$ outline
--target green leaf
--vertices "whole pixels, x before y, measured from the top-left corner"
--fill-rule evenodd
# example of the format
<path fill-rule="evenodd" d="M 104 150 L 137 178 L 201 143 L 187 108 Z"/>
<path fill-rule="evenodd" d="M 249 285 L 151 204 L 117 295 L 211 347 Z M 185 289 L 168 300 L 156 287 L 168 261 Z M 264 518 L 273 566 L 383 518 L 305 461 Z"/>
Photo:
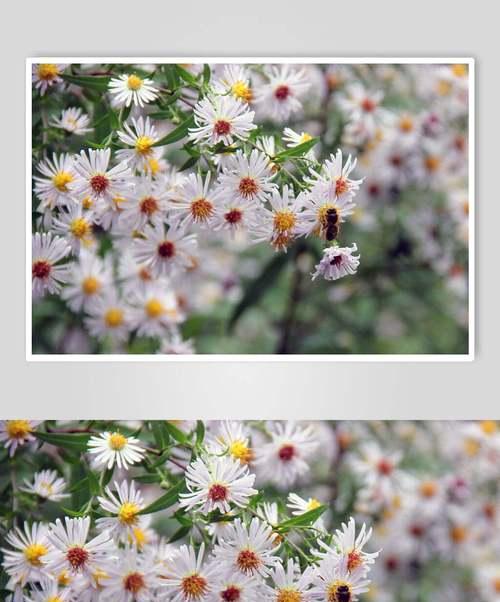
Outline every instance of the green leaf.
<path fill-rule="evenodd" d="M 310 526 L 326 511 L 327 507 L 325 504 L 314 509 L 292 518 L 282 522 L 275 528 L 279 531 L 287 531 L 295 527 Z"/>
<path fill-rule="evenodd" d="M 191 86 L 198 87 L 198 82 L 195 76 L 194 76 L 188 71 L 179 65 L 175 64 L 174 68 L 176 72 L 179 76 L 182 79 Z"/>
<path fill-rule="evenodd" d="M 140 483 L 149 484 L 157 483 L 161 482 L 162 478 L 162 476 L 156 473 L 152 474 L 150 474 L 138 475 L 134 476 L 134 480 L 140 482 Z"/>
<path fill-rule="evenodd" d="M 84 88 L 101 92 L 105 92 L 108 88 L 109 83 L 111 80 L 111 76 L 75 76 L 67 74 L 62 74 L 61 77 L 66 81 Z"/>
<path fill-rule="evenodd" d="M 150 514 L 155 513 L 170 507 L 178 501 L 179 495 L 183 490 L 185 485 L 184 479 L 181 479 L 171 488 L 162 496 L 146 507 L 139 512 L 140 515 L 146 514 Z"/>
<path fill-rule="evenodd" d="M 88 442 L 90 438 L 90 434 L 85 433 L 85 434 L 78 433 L 74 434 L 64 433 L 51 433 L 35 432 L 35 436 L 42 441 L 56 446 L 65 448 L 76 451 L 86 451 Z"/>
<path fill-rule="evenodd" d="M 153 146 L 162 146 L 166 145 L 171 144 L 180 140 L 186 136 L 189 128 L 195 126 L 193 114 L 190 114 L 184 121 L 168 134 L 156 142 Z"/>
<path fill-rule="evenodd" d="M 170 433 L 166 427 L 165 422 L 161 421 L 151 421 L 151 428 L 156 444 L 161 451 L 168 446 L 170 442 Z"/>
<path fill-rule="evenodd" d="M 271 259 L 257 278 L 248 284 L 242 298 L 234 310 L 229 322 L 228 327 L 230 333 L 238 320 L 245 311 L 254 305 L 258 303 L 268 289 L 275 285 L 277 277 L 294 255 L 293 253 L 280 253 Z"/>
<path fill-rule="evenodd" d="M 281 152 L 274 156 L 274 161 L 281 162 L 289 158 L 298 157 L 302 157 L 312 148 L 318 143 L 319 139 L 318 137 L 309 140 L 299 145 Z"/>
<path fill-rule="evenodd" d="M 187 159 L 181 167 L 180 166 L 179 172 L 182 172 L 188 169 L 193 166 L 198 162 L 199 158 L 200 157 L 192 156 Z"/>
<path fill-rule="evenodd" d="M 209 65 L 208 64 L 204 64 L 203 73 L 203 80 L 204 84 L 208 84 L 210 82 L 211 76 L 211 70 Z"/>
<path fill-rule="evenodd" d="M 191 528 L 192 527 L 186 526 L 182 526 L 169 538 L 168 543 L 173 543 L 184 537 L 190 532 Z"/>
<path fill-rule="evenodd" d="M 171 422 L 167 422 L 166 421 L 165 426 L 171 436 L 178 442 L 183 444 L 187 442 L 188 438 L 186 434 L 181 430 L 173 424 Z"/>
<path fill-rule="evenodd" d="M 197 421 L 196 430 L 196 446 L 201 446 L 204 440 L 205 434 L 205 427 L 203 421 L 199 420 Z"/>

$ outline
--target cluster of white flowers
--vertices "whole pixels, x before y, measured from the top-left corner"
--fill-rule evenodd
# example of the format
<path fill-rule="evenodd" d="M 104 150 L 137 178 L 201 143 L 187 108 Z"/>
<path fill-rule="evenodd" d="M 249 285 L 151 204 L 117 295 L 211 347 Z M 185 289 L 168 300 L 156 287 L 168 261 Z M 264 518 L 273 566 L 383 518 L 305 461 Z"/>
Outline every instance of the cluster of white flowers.
<path fill-rule="evenodd" d="M 270 121 L 280 127 L 302 116 L 311 80 L 311 70 L 286 64 L 277 66 L 212 65 L 207 79 L 197 75 L 198 66 L 182 71 L 183 78 L 168 117 L 154 117 L 169 112 L 165 109 L 156 114 L 147 106 L 157 102 L 160 108 L 173 92 L 162 87 L 160 80 L 137 75 L 133 69 L 109 80 L 108 96 L 116 123 L 103 143 L 90 148 L 84 143 L 76 153 L 44 150 L 45 157 L 35 165 L 34 194 L 39 203 L 32 249 L 33 298 L 35 302 L 47 293 L 60 295 L 72 312 L 83 312 L 83 322 L 92 336 L 112 342 L 115 352 L 133 334 L 158 338 L 167 352 L 190 352 L 190 344 L 181 340 L 179 326 L 196 306 L 200 287 L 205 286 L 215 268 L 221 278 L 224 268 L 214 265 L 213 254 L 236 239 L 269 244 L 275 251 L 286 252 L 300 236 L 318 238 L 328 245 L 312 277 L 333 280 L 356 272 L 359 262 L 355 247 L 338 246 L 341 225 L 354 212 L 354 198 L 363 180 L 351 178 L 357 162 L 349 155 L 345 161 L 341 149 L 320 164 L 312 147 L 319 139 L 285 126 L 280 137 L 266 134 L 264 124 Z M 64 89 L 66 77 L 71 91 L 79 95 L 90 77 L 70 76 L 67 65 L 33 65 L 33 83 L 40 93 Z M 91 131 L 89 116 L 72 106 L 50 120 L 49 126 L 65 130 L 71 136 L 82 136 Z M 180 119 L 189 125 L 174 138 L 182 141 L 197 168 L 178 171 L 163 155 Z"/>
<path fill-rule="evenodd" d="M 353 518 L 331 533 L 320 515 L 328 508 L 315 498 L 304 499 L 292 490 L 284 500 L 267 496 L 265 486 L 272 483 L 283 491 L 306 480 L 313 454 L 321 444 L 318 426 L 289 423 L 267 423 L 254 430 L 250 425 L 228 421 L 209 423 L 201 436 L 197 425 L 195 445 L 192 436 L 194 425 L 187 423 L 184 430 L 170 426 L 180 443 L 167 445 L 167 458 L 162 450 L 151 450 L 143 440 L 114 429 L 86 436 L 87 443 L 80 460 L 90 467 L 86 479 L 95 483 L 83 510 L 51 521 L 31 520 L 13 527 L 6 535 L 2 563 L 8 579 L 5 585 L 11 602 L 106 602 L 152 602 L 162 600 L 177 602 L 296 602 L 353 602 L 369 588 L 369 573 L 380 553 L 368 553 L 365 547 L 372 534 L 363 524 L 358 533 Z M 42 431 L 39 424 L 27 420 L 1 421 L 0 431 L 11 455 L 29 449 L 38 435 L 50 445 L 52 458 L 58 455 L 57 441 L 71 449 L 71 432 Z M 69 504 L 69 495 L 81 486 L 76 482 L 70 488 L 56 470 L 44 470 L 33 474 L 33 482 L 27 480 L 23 492 L 40 500 Z M 170 519 L 180 521 L 181 535 L 164 538 L 153 527 L 150 514 L 174 505 Z M 139 483 L 154 482 L 157 471 L 167 492 L 148 505 L 152 493 Z M 147 473 L 136 473 L 156 453 L 162 457 Z M 161 502 L 175 491 L 168 505 Z M 187 541 L 176 543 L 178 539 L 189 536 Z M 127 471 L 136 471 L 134 480 Z M 83 435 L 74 434 L 75 442 Z"/>

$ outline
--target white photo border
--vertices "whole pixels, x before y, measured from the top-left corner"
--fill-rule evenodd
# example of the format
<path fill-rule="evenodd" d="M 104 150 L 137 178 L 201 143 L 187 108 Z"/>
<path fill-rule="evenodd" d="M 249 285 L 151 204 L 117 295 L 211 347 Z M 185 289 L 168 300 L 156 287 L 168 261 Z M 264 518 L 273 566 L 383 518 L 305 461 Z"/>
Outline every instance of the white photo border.
<path fill-rule="evenodd" d="M 475 300 L 475 108 L 475 59 L 471 57 L 297 57 L 290 56 L 276 57 L 184 57 L 124 57 L 42 56 L 26 58 L 26 208 L 25 236 L 26 240 L 25 323 L 25 346 L 27 362 L 217 362 L 415 362 L 470 362 L 475 360 L 476 337 Z M 468 254 L 468 352 L 464 354 L 256 354 L 195 354 L 191 355 L 111 354 L 32 354 L 31 255 L 32 154 L 32 64 L 41 63 L 127 63 L 131 64 L 212 63 L 255 63 L 338 64 L 467 64 L 469 81 L 468 98 L 468 180 L 469 202 Z"/>

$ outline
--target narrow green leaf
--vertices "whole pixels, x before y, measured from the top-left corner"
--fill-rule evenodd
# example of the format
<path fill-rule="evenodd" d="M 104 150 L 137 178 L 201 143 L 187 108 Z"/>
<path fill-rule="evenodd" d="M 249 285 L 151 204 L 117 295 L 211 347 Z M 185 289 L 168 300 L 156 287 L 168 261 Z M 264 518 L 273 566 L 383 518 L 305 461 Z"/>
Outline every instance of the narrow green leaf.
<path fill-rule="evenodd" d="M 211 70 L 209 65 L 208 64 L 204 64 L 203 73 L 203 80 L 204 84 L 208 84 L 210 82 L 211 76 Z"/>
<path fill-rule="evenodd" d="M 166 421 L 165 426 L 171 436 L 178 442 L 183 444 L 187 442 L 188 438 L 186 434 L 172 423 L 173 422 L 167 422 Z"/>
<path fill-rule="evenodd" d="M 111 80 L 111 76 L 75 76 L 67 74 L 62 74 L 61 77 L 66 81 L 84 88 L 101 92 L 105 92 L 106 91 Z"/>
<path fill-rule="evenodd" d="M 325 504 L 314 509 L 292 518 L 282 522 L 275 528 L 279 531 L 287 531 L 295 527 L 310 526 L 326 511 L 327 507 Z"/>
<path fill-rule="evenodd" d="M 204 422 L 200 420 L 197 421 L 196 430 L 196 446 L 201 446 L 204 440 L 205 434 L 205 429 Z"/>
<path fill-rule="evenodd" d="M 198 162 L 199 158 L 200 157 L 192 156 L 187 159 L 181 167 L 180 166 L 179 172 L 182 172 L 192 167 Z"/>
<path fill-rule="evenodd" d="M 169 538 L 168 543 L 173 543 L 184 537 L 190 532 L 191 528 L 192 527 L 186 526 L 182 526 Z"/>
<path fill-rule="evenodd" d="M 181 479 L 171 488 L 162 496 L 146 507 L 139 512 L 140 515 L 146 514 L 150 514 L 155 513 L 170 507 L 177 502 L 179 497 L 179 493 L 184 489 L 185 484 L 184 479 Z"/>
<path fill-rule="evenodd" d="M 170 442 L 170 435 L 168 430 L 165 425 L 165 422 L 161 421 L 151 421 L 151 429 L 157 446 L 161 451 L 168 446 Z"/>
<path fill-rule="evenodd" d="M 37 432 L 33 434 L 39 439 L 56 446 L 65 448 L 76 451 L 84 451 L 87 449 L 87 445 L 91 435 L 86 433 L 85 434 L 77 433 L 73 434 L 65 433 L 49 433 Z"/>
<path fill-rule="evenodd" d="M 179 65 L 175 64 L 175 70 L 179 76 L 181 78 L 187 83 L 191 85 L 191 86 L 198 87 L 198 83 L 196 77 L 191 74 L 191 73 Z"/>
<path fill-rule="evenodd" d="M 319 139 L 318 137 L 309 140 L 299 145 L 281 152 L 274 156 L 274 161 L 281 162 L 289 158 L 300 157 L 304 156 L 306 153 L 318 143 Z"/>
<path fill-rule="evenodd" d="M 168 134 L 156 142 L 153 146 L 162 146 L 166 145 L 171 144 L 180 140 L 186 136 L 189 128 L 195 126 L 193 114 L 191 114 L 173 130 Z"/>

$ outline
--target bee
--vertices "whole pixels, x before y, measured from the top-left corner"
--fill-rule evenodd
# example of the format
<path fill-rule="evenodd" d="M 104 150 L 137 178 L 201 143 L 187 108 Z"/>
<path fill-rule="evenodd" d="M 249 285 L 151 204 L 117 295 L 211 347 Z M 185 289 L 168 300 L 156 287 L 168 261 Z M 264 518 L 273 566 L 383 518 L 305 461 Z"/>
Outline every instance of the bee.
<path fill-rule="evenodd" d="M 332 241 L 336 239 L 339 233 L 340 229 L 340 221 L 338 212 L 336 208 L 331 207 L 327 209 L 324 220 L 324 229 L 325 237 L 327 241 Z"/>
<path fill-rule="evenodd" d="M 336 602 L 351 602 L 352 598 L 351 592 L 349 586 L 347 585 L 340 585 L 337 589 L 335 599 L 336 597 Z"/>

